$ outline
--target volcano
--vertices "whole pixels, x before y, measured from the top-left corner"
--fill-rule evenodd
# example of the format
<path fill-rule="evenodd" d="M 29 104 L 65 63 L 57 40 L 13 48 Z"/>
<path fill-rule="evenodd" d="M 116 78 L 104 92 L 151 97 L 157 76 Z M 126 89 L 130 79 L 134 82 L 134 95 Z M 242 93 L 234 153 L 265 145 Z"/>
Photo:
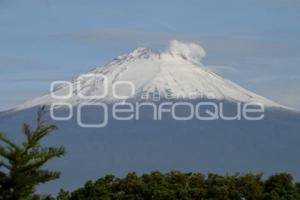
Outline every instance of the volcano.
<path fill-rule="evenodd" d="M 127 54 L 118 57 L 108 64 L 94 69 L 68 82 L 57 82 L 51 86 L 51 93 L 47 94 L 24 103 L 11 110 L 0 113 L 0 130 L 9 133 L 16 133 L 23 122 L 34 123 L 35 117 L 35 111 L 38 106 L 46 105 L 49 110 L 54 109 L 60 120 L 56 120 L 49 115 L 46 119 L 59 127 L 58 133 L 48 138 L 47 143 L 62 145 L 66 147 L 68 153 L 65 158 L 52 162 L 49 167 L 62 171 L 61 179 L 51 183 L 40 190 L 52 193 L 57 192 L 60 188 L 73 189 L 81 185 L 89 179 L 95 179 L 107 174 L 123 175 L 131 171 L 141 173 L 155 170 L 166 171 L 174 170 L 210 172 L 220 173 L 253 172 L 269 174 L 283 171 L 293 174 L 296 179 L 300 180 L 300 161 L 298 157 L 300 150 L 300 114 L 287 107 L 279 104 L 245 89 L 234 83 L 221 77 L 201 64 L 201 60 L 205 55 L 205 51 L 197 44 L 172 41 L 166 51 L 158 53 L 146 48 L 138 48 Z M 245 119 L 227 120 L 218 118 L 213 120 L 200 120 L 196 118 L 190 118 L 186 120 L 175 120 L 170 115 L 166 115 L 160 120 L 152 118 L 154 112 L 151 107 L 140 110 L 139 117 L 131 120 L 117 120 L 111 115 L 106 116 L 108 123 L 103 127 L 83 127 L 78 124 L 78 116 L 80 111 L 81 120 L 86 124 L 93 124 L 102 119 L 101 112 L 96 105 L 100 103 L 105 104 L 110 111 L 115 104 L 124 105 L 129 102 L 134 103 L 144 102 L 153 103 L 157 106 L 165 102 L 177 103 L 182 102 L 197 106 L 201 102 L 209 102 L 208 107 L 213 103 L 221 105 L 228 116 L 235 116 L 241 106 L 255 102 L 263 107 L 263 117 L 259 120 L 249 120 Z M 209 116 L 212 107 L 200 111 Z M 178 111 L 181 116 L 187 116 L 183 107 Z M 13 134 L 18 141 L 20 134 Z M 82 104 L 87 106 L 82 110 Z"/>
<path fill-rule="evenodd" d="M 97 68 L 91 71 L 86 74 L 82 74 L 67 85 L 65 84 L 58 85 L 52 92 L 55 96 L 63 96 L 72 93 L 69 98 L 61 102 L 69 103 L 75 105 L 88 101 L 114 102 L 118 100 L 112 93 L 113 84 L 117 82 L 130 82 L 134 87 L 134 95 L 129 95 L 128 87 L 119 88 L 119 92 L 128 97 L 140 100 L 145 96 L 151 97 L 149 94 L 157 94 L 160 98 L 164 99 L 168 98 L 173 99 L 194 99 L 209 98 L 217 100 L 223 100 L 235 102 L 259 102 L 268 107 L 284 107 L 278 104 L 247 90 L 228 80 L 224 79 L 201 64 L 200 59 L 205 56 L 204 50 L 199 46 L 195 44 L 187 44 L 176 41 L 172 41 L 169 47 L 166 51 L 159 53 L 155 53 L 146 48 L 137 48 L 130 53 L 118 57 L 108 64 Z M 35 99 L 16 107 L 16 110 L 20 110 L 33 107 L 39 105 L 49 105 L 58 100 L 49 94 L 42 97 Z M 104 90 L 103 77 L 106 77 L 106 84 L 107 94 L 103 96 Z M 104 96 L 100 98 L 85 98 L 83 97 Z"/>

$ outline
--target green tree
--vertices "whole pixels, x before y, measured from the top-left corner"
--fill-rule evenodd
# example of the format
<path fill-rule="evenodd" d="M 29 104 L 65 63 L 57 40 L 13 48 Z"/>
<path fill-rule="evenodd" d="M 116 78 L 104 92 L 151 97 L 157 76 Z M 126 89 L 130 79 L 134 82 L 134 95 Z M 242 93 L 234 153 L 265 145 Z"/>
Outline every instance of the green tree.
<path fill-rule="evenodd" d="M 276 174 L 269 177 L 265 184 L 265 190 L 267 194 L 266 195 L 265 199 L 272 200 L 279 200 L 283 199 L 290 200 L 294 200 L 295 192 L 295 186 L 293 182 L 293 178 L 290 174 L 286 173 L 278 173 L 280 174 Z"/>
<path fill-rule="evenodd" d="M 70 195 L 69 192 L 62 189 L 61 189 L 57 197 L 57 200 L 69 200 L 70 199 Z"/>
<path fill-rule="evenodd" d="M 263 198 L 264 186 L 262 179 L 263 174 L 254 174 L 248 173 L 240 177 L 237 177 L 235 186 L 237 191 L 238 191 L 238 195 L 239 197 L 243 197 L 248 200 L 260 200 Z"/>
<path fill-rule="evenodd" d="M 60 172 L 46 170 L 42 168 L 48 161 L 54 158 L 63 156 L 66 150 L 62 147 L 45 147 L 40 143 L 43 138 L 48 135 L 56 129 L 56 126 L 46 124 L 44 120 L 45 106 L 38 109 L 37 120 L 37 127 L 33 130 L 29 124 L 23 124 L 23 132 L 26 138 L 24 142 L 18 144 L 11 140 L 5 134 L 0 134 L 0 186 L 0 200 L 30 200 L 39 198 L 34 193 L 37 185 L 56 179 L 60 177 Z"/>
<path fill-rule="evenodd" d="M 262 180 L 262 174 L 256 174 L 248 173 L 243 175 L 237 174 L 232 176 L 228 175 L 209 174 L 205 176 L 199 173 L 184 173 L 177 171 L 172 171 L 166 174 L 157 171 L 147 174 L 139 175 L 135 173 L 129 173 L 126 177 L 120 178 L 109 175 L 99 179 L 94 182 L 89 180 L 83 187 L 78 189 L 73 192 L 60 192 L 57 200 L 300 200 L 300 184 L 292 182 L 292 176 L 288 174 L 280 174 L 274 175 L 266 180 Z"/>

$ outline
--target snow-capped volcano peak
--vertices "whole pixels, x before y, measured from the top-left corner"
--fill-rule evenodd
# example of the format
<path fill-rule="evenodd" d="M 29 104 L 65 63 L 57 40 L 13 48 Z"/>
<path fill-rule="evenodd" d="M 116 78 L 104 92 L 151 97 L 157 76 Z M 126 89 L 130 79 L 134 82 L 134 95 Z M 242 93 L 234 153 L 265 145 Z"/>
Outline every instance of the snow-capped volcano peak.
<path fill-rule="evenodd" d="M 148 56 L 152 54 L 153 54 L 152 50 L 148 48 L 139 47 L 139 48 L 134 49 L 129 55 L 135 58 L 147 58 L 147 56 Z"/>
<path fill-rule="evenodd" d="M 115 60 L 120 61 L 128 60 L 133 59 L 149 58 L 149 57 L 154 54 L 153 53 L 151 49 L 142 47 L 140 47 L 133 50 L 133 51 L 128 54 L 122 55 L 117 57 Z"/>
<path fill-rule="evenodd" d="M 108 64 L 97 68 L 86 74 L 80 76 L 68 85 L 62 86 L 55 90 L 54 94 L 60 95 L 65 93 L 67 94 L 71 89 L 71 96 L 62 101 L 75 105 L 83 101 L 97 101 L 112 102 L 117 100 L 113 94 L 112 89 L 116 83 L 131 83 L 131 85 L 127 84 L 119 84 L 119 87 L 114 87 L 121 96 L 128 96 L 128 98 L 139 99 L 146 95 L 153 94 L 158 94 L 161 98 L 184 99 L 207 98 L 238 102 L 258 102 L 271 107 L 276 107 L 280 105 L 245 89 L 230 81 L 223 78 L 211 71 L 201 64 L 201 59 L 205 56 L 205 52 L 201 46 L 193 43 L 184 43 L 177 41 L 171 41 L 170 45 L 165 51 L 158 53 L 146 48 L 138 48 L 127 54 L 118 57 Z M 49 94 L 28 102 L 16 108 L 22 109 L 31 107 L 42 104 L 48 105 L 57 100 Z M 82 96 L 92 97 L 104 94 L 107 88 L 107 95 L 101 99 L 95 98 L 82 98 Z M 134 86 L 134 92 L 131 91 Z"/>

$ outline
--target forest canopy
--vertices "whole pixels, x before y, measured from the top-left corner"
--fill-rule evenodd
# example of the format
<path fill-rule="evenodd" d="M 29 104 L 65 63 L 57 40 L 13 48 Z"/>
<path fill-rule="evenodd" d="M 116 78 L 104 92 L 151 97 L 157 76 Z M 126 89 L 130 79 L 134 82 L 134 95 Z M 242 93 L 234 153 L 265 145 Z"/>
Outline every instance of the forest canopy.
<path fill-rule="evenodd" d="M 59 200 L 300 200 L 300 184 L 293 182 L 293 178 L 290 174 L 284 173 L 275 174 L 266 179 L 262 179 L 262 174 L 255 174 L 249 173 L 241 175 L 237 174 L 231 176 L 227 175 L 223 176 L 215 174 L 210 174 L 206 175 L 199 173 L 184 173 L 177 171 L 173 171 L 165 174 L 157 171 L 146 174 L 139 175 L 135 173 L 130 173 L 125 177 L 119 178 L 112 175 L 108 175 L 95 181 L 88 181 L 83 187 L 71 192 L 61 190 L 57 198 Z"/>

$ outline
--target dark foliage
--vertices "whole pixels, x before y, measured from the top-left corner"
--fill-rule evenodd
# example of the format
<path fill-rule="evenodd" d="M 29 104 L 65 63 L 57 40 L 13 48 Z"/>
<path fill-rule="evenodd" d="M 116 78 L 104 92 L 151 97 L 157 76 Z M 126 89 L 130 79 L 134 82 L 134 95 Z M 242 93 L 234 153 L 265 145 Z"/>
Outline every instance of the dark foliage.
<path fill-rule="evenodd" d="M 125 178 L 119 178 L 109 175 L 99 179 L 95 182 L 89 181 L 83 187 L 71 192 L 61 190 L 57 198 L 59 200 L 300 200 L 300 184 L 294 183 L 291 176 L 285 173 L 276 174 L 270 177 L 266 180 L 262 180 L 262 174 L 249 174 L 226 176 L 222 176 L 215 174 L 204 175 L 199 173 L 182 173 L 177 171 L 173 171 L 165 174 L 154 172 L 139 176 L 135 173 L 129 173 Z"/>
<path fill-rule="evenodd" d="M 53 125 L 46 125 L 43 119 L 44 107 L 39 109 L 37 119 L 37 126 L 34 130 L 27 124 L 23 124 L 23 132 L 26 139 L 22 144 L 17 144 L 9 139 L 4 134 L 0 134 L 0 200 L 26 200 L 45 199 L 49 199 L 49 197 L 44 197 L 34 194 L 37 185 L 59 178 L 60 173 L 43 169 L 43 166 L 50 160 L 64 155 L 65 151 L 63 147 L 56 148 L 54 147 L 43 147 L 40 142 L 46 136 L 57 128 Z"/>

